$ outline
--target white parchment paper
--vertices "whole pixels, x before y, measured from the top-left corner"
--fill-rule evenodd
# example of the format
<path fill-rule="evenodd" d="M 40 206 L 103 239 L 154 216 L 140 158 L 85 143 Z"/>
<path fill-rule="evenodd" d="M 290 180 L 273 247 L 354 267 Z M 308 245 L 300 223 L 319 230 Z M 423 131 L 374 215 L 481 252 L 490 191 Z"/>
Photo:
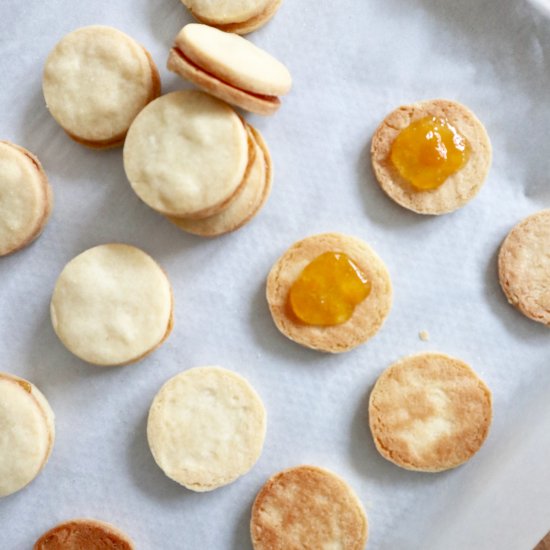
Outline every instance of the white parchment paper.
<path fill-rule="evenodd" d="M 0 0 L 0 137 L 24 145 L 39 156 L 50 178 L 56 198 L 54 214 L 42 237 L 28 249 L 0 260 L 0 369 L 26 377 L 42 389 L 57 415 L 57 442 L 46 469 L 26 490 L 0 501 L 0 549 L 29 550 L 40 534 L 58 522 L 75 517 L 93 517 L 112 522 L 128 533 L 142 550 L 250 550 L 248 524 L 251 501 L 265 480 L 278 470 L 305 462 L 327 467 L 347 479 L 365 504 L 370 522 L 369 548 L 389 550 L 530 550 L 550 527 L 550 330 L 523 317 L 507 304 L 497 283 L 496 254 L 504 236 L 521 218 L 550 205 L 550 22 L 522 0 L 285 0 L 275 19 L 250 38 L 286 63 L 294 76 L 294 88 L 279 113 L 270 118 L 248 117 L 265 135 L 275 161 L 274 191 L 263 212 L 249 225 L 231 236 L 209 241 L 186 235 L 141 203 L 125 180 L 120 151 L 92 152 L 70 141 L 46 111 L 41 92 L 41 71 L 48 52 L 65 33 L 85 24 L 108 24 L 129 33 L 149 49 L 160 68 L 165 92 L 186 86 L 164 68 L 172 38 L 190 18 L 179 0 L 26 0 Z M 102 370 L 81 362 L 64 349 L 51 329 L 48 307 L 53 285 L 65 263 L 89 246 L 114 240 L 134 244 L 149 252 L 167 271 L 175 288 L 175 329 L 165 345 L 138 365 Z M 369 390 L 383 369 L 406 354 L 439 350 L 467 360 L 494 390 L 495 419 L 487 444 L 467 465 L 445 474 L 425 475 L 401 470 L 379 457 L 371 440 L 366 416 Z M 302 348 L 285 339 L 274 327 L 264 297 L 265 278 L 274 261 L 296 240 L 321 231 L 343 231 L 366 239 L 387 263 L 395 288 L 395 305 L 382 331 L 368 344 L 343 356 L 326 356 Z M 263 397 L 270 416 L 263 457 L 246 477 L 210 494 L 192 494 L 165 477 L 155 464 L 146 443 L 146 415 L 152 398 L 165 380 L 186 368 L 216 363 L 245 375 Z M 400 104 L 436 97 L 456 99 L 471 107 L 486 125 L 494 147 L 494 163 L 488 181 L 476 199 L 458 212 L 438 218 L 417 216 L 390 202 L 374 183 L 368 154 L 372 133 L 385 114 Z M 430 342 L 419 340 L 420 330 L 430 331 Z"/>

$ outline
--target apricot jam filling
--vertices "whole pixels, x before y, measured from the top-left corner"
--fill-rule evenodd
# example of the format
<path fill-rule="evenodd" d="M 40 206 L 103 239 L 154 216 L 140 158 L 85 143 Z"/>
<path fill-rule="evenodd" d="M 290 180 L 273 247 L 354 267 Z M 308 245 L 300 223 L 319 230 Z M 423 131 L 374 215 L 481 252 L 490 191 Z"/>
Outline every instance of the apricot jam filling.
<path fill-rule="evenodd" d="M 323 326 L 332 326 L 341 324 L 350 319 L 357 305 L 366 299 L 371 291 L 371 283 L 354 262 L 345 254 L 338 252 L 326 252 L 316 258 L 305 267 L 290 289 L 288 299 L 288 304 L 291 310 L 300 321 L 308 325 Z"/>
<path fill-rule="evenodd" d="M 440 117 L 428 116 L 414 122 L 400 132 L 392 144 L 390 155 L 391 161 L 401 176 L 411 184 L 417 190 L 432 190 L 441 186 L 447 178 L 464 167 L 469 158 L 471 149 L 470 145 L 464 137 L 444 118 Z"/>

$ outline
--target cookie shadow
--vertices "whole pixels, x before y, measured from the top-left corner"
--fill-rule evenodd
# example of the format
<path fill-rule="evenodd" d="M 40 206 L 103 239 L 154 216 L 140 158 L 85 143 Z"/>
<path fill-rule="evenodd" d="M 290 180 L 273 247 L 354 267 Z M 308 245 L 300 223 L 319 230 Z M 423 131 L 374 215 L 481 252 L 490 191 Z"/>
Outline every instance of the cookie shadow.
<path fill-rule="evenodd" d="M 231 550 L 253 550 L 250 532 L 250 518 L 252 505 L 254 498 L 248 502 L 246 507 L 244 507 L 239 517 L 232 543 Z"/>
<path fill-rule="evenodd" d="M 154 36 L 161 43 L 167 51 L 171 48 L 175 38 L 184 25 L 191 23 L 196 21 L 188 10 L 180 0 L 167 0 L 159 2 L 159 0 L 151 0 L 149 3 L 149 16 L 148 18 L 151 23 L 151 29 Z"/>

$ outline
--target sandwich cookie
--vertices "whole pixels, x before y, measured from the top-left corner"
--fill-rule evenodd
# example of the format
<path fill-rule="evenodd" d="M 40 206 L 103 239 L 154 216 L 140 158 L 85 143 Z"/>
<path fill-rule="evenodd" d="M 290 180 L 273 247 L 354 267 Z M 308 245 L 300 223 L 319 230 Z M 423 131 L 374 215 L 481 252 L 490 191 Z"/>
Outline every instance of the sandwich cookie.
<path fill-rule="evenodd" d="M 187 232 L 206 237 L 214 237 L 229 233 L 238 229 L 250 221 L 261 209 L 269 197 L 271 189 L 273 173 L 271 156 L 264 140 L 259 131 L 247 124 L 245 125 L 253 142 L 254 153 L 251 166 L 246 175 L 243 183 L 234 195 L 227 207 L 219 213 L 202 219 L 188 219 L 171 217 L 167 218 L 181 229 Z"/>
<path fill-rule="evenodd" d="M 148 105 L 138 116 L 130 128 L 124 147 L 124 167 L 132 188 L 141 199 L 152 208 L 167 216 L 190 218 L 204 218 L 217 214 L 227 207 L 232 198 L 244 181 L 249 161 L 251 145 L 243 122 L 231 107 L 219 100 L 203 92 L 187 90 L 165 95 Z"/>
<path fill-rule="evenodd" d="M 280 97 L 290 92 L 292 82 L 290 74 L 284 65 L 263 50 L 238 35 L 221 31 L 215 28 L 200 24 L 188 24 L 180 31 L 170 52 L 167 66 L 169 70 L 192 82 L 209 93 L 227 102 L 257 114 L 266 115 L 273 114 L 280 106 Z"/>
<path fill-rule="evenodd" d="M 378 379 L 370 395 L 369 408 L 369 423 L 376 447 L 384 458 L 405 469 L 426 472 L 438 472 L 459 466 L 471 458 L 480 448 L 486 439 L 492 419 L 492 395 L 486 385 L 468 365 L 461 360 L 439 353 L 423 353 L 404 358 L 390 366 Z"/>
<path fill-rule="evenodd" d="M 54 414 L 43 394 L 32 383 L 13 375 L 5 373 L 0 373 L 0 497 L 6 496 L 21 490 L 35 478 L 46 464 L 53 448 L 55 437 Z"/>
<path fill-rule="evenodd" d="M 77 256 L 66 265 L 56 283 L 51 302 L 51 318 L 54 330 L 67 349 L 84 361 L 101 366 L 118 366 L 138 361 L 162 344 L 171 332 L 173 323 L 173 302 L 171 286 L 166 274 L 152 258 L 140 249 L 124 244 L 105 244 L 90 249 Z"/>
<path fill-rule="evenodd" d="M 330 471 L 314 466 L 299 466 L 280 472 L 267 481 L 257 496 L 253 505 L 251 521 L 251 536 L 254 550 L 318 550 L 323 549 L 364 550 L 367 540 L 367 518 L 361 503 L 349 485 Z"/>
<path fill-rule="evenodd" d="M 160 95 L 160 79 L 158 71 L 149 53 L 129 36 L 114 28 L 103 26 L 90 26 L 78 29 L 65 36 L 55 47 L 47 58 L 43 76 L 43 91 L 47 107 L 54 118 L 72 139 L 84 145 L 99 149 L 114 147 L 122 145 L 129 126 L 140 111 L 151 101 Z"/>
<path fill-rule="evenodd" d="M 260 397 L 245 379 L 235 373 L 219 367 L 197 367 L 184 372 L 166 382 L 154 399 L 149 412 L 147 431 L 148 442 L 156 462 L 168 477 L 189 489 L 198 492 L 210 491 L 233 482 L 252 468 L 260 456 L 266 432 L 266 413 Z"/>
<path fill-rule="evenodd" d="M 40 235 L 49 218 L 53 205 L 53 194 L 46 175 L 38 159 L 31 153 L 22 147 L 6 141 L 0 141 L 0 257 L 21 249 L 29 244 Z"/>
<path fill-rule="evenodd" d="M 183 4 L 189 9 L 196 19 L 202 23 L 219 28 L 224 31 L 240 34 L 246 34 L 258 29 L 268 22 L 275 15 L 283 0 L 182 0 Z"/>
<path fill-rule="evenodd" d="M 501 247 L 498 260 L 499 278 L 501 286 L 509 302 L 530 319 L 550 326 L 550 209 L 546 209 L 530 216 L 514 227 L 504 241 Z"/>
<path fill-rule="evenodd" d="M 105 522 L 92 519 L 75 519 L 59 524 L 40 537 L 33 547 L 34 550 L 133 550 L 135 547 L 132 541 L 121 531 L 112 525 Z"/>
<path fill-rule="evenodd" d="M 486 179 L 492 160 L 492 150 L 488 135 L 483 125 L 471 111 L 459 103 L 437 99 L 400 107 L 386 117 L 375 132 L 371 147 L 371 161 L 376 179 L 386 194 L 398 204 L 417 213 L 437 215 L 451 212 L 465 205 L 478 193 Z"/>
<path fill-rule="evenodd" d="M 383 262 L 367 244 L 357 238 L 337 233 L 328 233 L 309 237 L 296 243 L 276 262 L 268 276 L 266 294 L 269 307 L 276 326 L 285 336 L 304 346 L 321 351 L 336 353 L 348 351 L 365 342 L 378 332 L 390 311 L 392 300 L 392 288 L 389 274 Z"/>

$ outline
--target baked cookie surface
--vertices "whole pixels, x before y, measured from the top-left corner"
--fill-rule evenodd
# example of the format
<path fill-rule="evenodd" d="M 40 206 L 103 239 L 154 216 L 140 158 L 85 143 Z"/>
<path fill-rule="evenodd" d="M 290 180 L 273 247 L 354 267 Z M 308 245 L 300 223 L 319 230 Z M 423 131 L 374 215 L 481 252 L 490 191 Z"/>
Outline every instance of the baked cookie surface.
<path fill-rule="evenodd" d="M 22 147 L 6 141 L 0 141 L 0 256 L 6 255 L 25 247 L 40 235 L 49 218 L 53 205 L 53 194 L 46 175 L 38 159 L 31 153 Z"/>
<path fill-rule="evenodd" d="M 313 466 L 300 466 L 280 472 L 267 481 L 258 494 L 253 505 L 251 519 L 251 534 L 254 550 L 327 550 L 331 549 L 348 550 L 364 550 L 367 540 L 367 520 L 365 512 L 358 498 L 346 482 L 327 470 Z"/>
<path fill-rule="evenodd" d="M 147 431 L 148 442 L 155 460 L 167 476 L 187 488 L 197 492 L 209 491 L 231 483 L 251 469 L 261 455 L 266 429 L 266 412 L 260 397 L 246 380 L 234 372 L 218 367 L 197 367 L 179 374 L 165 383 L 154 399 L 149 412 Z"/>
<path fill-rule="evenodd" d="M 371 393 L 369 403 L 369 423 L 376 447 L 384 458 L 405 469 L 428 472 L 438 472 L 459 466 L 471 458 L 480 448 L 486 439 L 492 419 L 492 398 L 490 390 L 471 368 L 461 360 L 439 353 L 423 353 L 404 358 L 387 368 L 378 379 Z"/>
<path fill-rule="evenodd" d="M 53 448 L 55 436 L 54 414 L 43 394 L 31 383 L 14 375 L 0 372 L 0 497 L 6 496 L 21 490 L 35 478 L 46 464 Z"/>
<path fill-rule="evenodd" d="M 504 241 L 501 247 L 498 260 L 499 278 L 501 286 L 509 302 L 530 319 L 550 326 L 550 208 L 529 216 L 514 227 Z"/>
<path fill-rule="evenodd" d="M 165 215 L 189 218 L 204 218 L 220 212 L 228 203 L 243 181 L 249 158 L 249 144 L 246 130 L 241 120 L 232 108 L 217 99 L 198 91 L 182 91 L 168 94 L 154 101 L 139 114 L 129 130 L 124 147 L 124 167 L 132 188 L 141 199 L 152 208 Z"/>
<path fill-rule="evenodd" d="M 254 155 L 250 169 L 246 173 L 244 182 L 237 191 L 227 207 L 219 213 L 203 219 L 190 219 L 169 217 L 168 219 L 181 229 L 187 232 L 206 237 L 214 237 L 229 233 L 238 229 L 250 221 L 261 209 L 267 200 L 271 190 L 273 172 L 271 156 L 264 140 L 259 131 L 247 124 L 246 126 L 253 141 Z"/>
<path fill-rule="evenodd" d="M 127 364 L 139 360 L 157 348 L 168 336 L 172 328 L 173 318 L 173 303 L 171 285 L 165 273 L 151 257 L 136 247 L 123 244 L 105 244 L 87 250 L 76 257 L 65 266 L 56 283 L 51 302 L 51 318 L 54 330 L 66 348 L 84 361 L 101 366 L 114 366 Z"/>
<path fill-rule="evenodd" d="M 139 112 L 151 101 L 160 95 L 160 78 L 156 67 L 148 52 L 130 37 L 118 30 L 110 27 L 95 25 L 78 29 L 65 36 L 54 48 L 47 58 L 43 76 L 43 91 L 47 107 L 52 115 L 70 137 L 82 144 L 95 148 L 107 148 L 121 145 L 130 125 Z"/>
<path fill-rule="evenodd" d="M 383 191 L 394 201 L 404 207 L 419 214 L 437 215 L 451 212 L 463 206 L 477 194 L 486 180 L 492 160 L 492 147 L 485 128 L 475 115 L 466 107 L 456 102 L 439 99 L 415 103 L 397 108 L 386 117 L 374 133 L 371 146 L 371 160 L 375 176 Z M 425 117 L 434 117 L 446 119 L 467 141 L 470 147 L 470 154 L 465 166 L 448 177 L 443 184 L 435 189 L 422 191 L 417 189 L 399 174 L 390 157 L 392 145 L 399 134 L 412 123 L 420 120 Z"/>
<path fill-rule="evenodd" d="M 33 550 L 132 550 L 135 548 L 133 542 L 121 531 L 108 523 L 92 519 L 75 519 L 59 524 L 41 536 L 34 546 Z"/>
<path fill-rule="evenodd" d="M 282 333 L 293 341 L 310 348 L 327 352 L 336 353 L 348 351 L 365 342 L 378 332 L 390 311 L 392 303 L 392 288 L 389 274 L 383 262 L 369 246 L 358 238 L 336 233 L 327 233 L 309 237 L 294 244 L 275 264 L 270 272 L 267 280 L 266 297 L 275 324 Z M 289 292 L 294 282 L 308 264 L 325 252 L 340 252 L 348 255 L 364 274 L 371 284 L 370 294 L 355 309 L 351 318 L 342 324 L 331 326 L 315 326 L 304 324 L 294 316 L 288 305 Z"/>

